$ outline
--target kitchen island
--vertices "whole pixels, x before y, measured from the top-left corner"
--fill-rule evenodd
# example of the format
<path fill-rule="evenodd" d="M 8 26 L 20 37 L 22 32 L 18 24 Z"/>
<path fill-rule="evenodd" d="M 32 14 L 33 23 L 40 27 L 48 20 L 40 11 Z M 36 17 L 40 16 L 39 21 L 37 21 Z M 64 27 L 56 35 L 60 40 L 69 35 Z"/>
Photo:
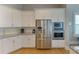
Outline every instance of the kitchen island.
<path fill-rule="evenodd" d="M 77 44 L 72 44 L 71 43 L 70 48 L 75 54 L 79 54 L 79 45 Z"/>

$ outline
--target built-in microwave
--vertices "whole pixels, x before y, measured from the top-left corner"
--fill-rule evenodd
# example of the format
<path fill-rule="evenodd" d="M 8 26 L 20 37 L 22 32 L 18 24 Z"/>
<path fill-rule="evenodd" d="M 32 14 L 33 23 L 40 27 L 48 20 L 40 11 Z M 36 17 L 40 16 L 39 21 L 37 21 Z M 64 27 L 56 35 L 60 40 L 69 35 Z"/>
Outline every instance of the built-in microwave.
<path fill-rule="evenodd" d="M 64 26 L 63 28 L 63 22 L 54 22 L 54 30 L 63 30 Z"/>

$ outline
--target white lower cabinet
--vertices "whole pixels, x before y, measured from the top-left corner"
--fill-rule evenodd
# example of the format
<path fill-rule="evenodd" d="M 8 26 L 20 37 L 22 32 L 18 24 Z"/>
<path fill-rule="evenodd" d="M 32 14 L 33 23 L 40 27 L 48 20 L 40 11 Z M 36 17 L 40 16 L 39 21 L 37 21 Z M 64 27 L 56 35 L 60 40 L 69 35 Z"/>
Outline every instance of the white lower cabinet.
<path fill-rule="evenodd" d="M 2 48 L 3 50 L 2 45 L 2 40 L 0 40 L 0 55 L 2 52 Z"/>
<path fill-rule="evenodd" d="M 14 51 L 22 47 L 22 43 L 21 45 L 22 41 L 20 40 L 23 40 L 19 37 L 21 36 L 15 36 L 17 37 L 12 37 L 4 39 L 1 39 L 0 42 L 0 53 L 3 54 L 9 53 Z"/>
<path fill-rule="evenodd" d="M 64 48 L 65 47 L 65 43 L 64 40 L 52 40 L 52 48 Z"/>
<path fill-rule="evenodd" d="M 20 35 L 22 36 L 18 35 L 20 36 L 13 37 L 2 39 L 0 41 L 0 54 L 6 54 L 14 51 L 23 47 L 28 48 L 29 47 L 30 48 L 34 48 L 35 46 L 35 35 Z"/>
<path fill-rule="evenodd" d="M 20 40 L 23 40 L 19 37 L 21 36 L 19 36 L 11 38 L 15 40 L 13 40 L 14 49 L 16 50 L 21 48 L 22 46 L 21 47 L 22 43 L 21 45 L 22 41 Z"/>
<path fill-rule="evenodd" d="M 18 35 L 20 36 L 13 37 L 2 39 L 0 41 L 0 54 L 6 54 L 14 51 L 23 47 L 26 48 L 35 48 L 35 35 Z M 52 40 L 52 48 L 64 48 L 65 46 L 64 40 Z"/>
<path fill-rule="evenodd" d="M 22 39 L 23 41 L 23 47 L 28 48 L 35 48 L 35 35 L 26 35 L 28 36 L 25 35 L 24 34 Z"/>
<path fill-rule="evenodd" d="M 2 53 L 5 53 L 3 54 L 8 53 L 9 53 L 13 51 L 14 49 L 13 45 L 13 41 L 12 38 L 5 38 L 7 39 L 2 39 Z"/>

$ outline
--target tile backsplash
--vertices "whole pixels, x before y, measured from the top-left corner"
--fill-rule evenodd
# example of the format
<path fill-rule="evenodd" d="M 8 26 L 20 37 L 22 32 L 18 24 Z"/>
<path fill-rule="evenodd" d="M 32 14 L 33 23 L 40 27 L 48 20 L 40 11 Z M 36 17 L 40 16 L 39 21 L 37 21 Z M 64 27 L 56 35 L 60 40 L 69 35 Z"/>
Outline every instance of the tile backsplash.
<path fill-rule="evenodd" d="M 21 34 L 21 30 L 22 28 L 21 27 L 17 27 L 15 28 L 0 28 L 0 36 L 3 35 L 16 34 Z M 23 30 L 24 28 L 24 34 L 33 34 L 33 29 L 35 29 L 35 27 L 24 27 Z"/>
<path fill-rule="evenodd" d="M 4 32 L 6 33 L 4 34 L 19 34 L 20 32 L 20 28 L 5 28 Z"/>
<path fill-rule="evenodd" d="M 3 35 L 4 33 L 4 29 L 2 28 L 0 28 L 0 35 Z"/>
<path fill-rule="evenodd" d="M 20 28 L 0 28 L 0 35 L 4 35 L 11 34 L 19 34 L 20 32 Z"/>
<path fill-rule="evenodd" d="M 25 27 L 24 29 L 24 33 L 27 34 L 33 34 L 33 29 L 35 29 L 35 27 Z"/>

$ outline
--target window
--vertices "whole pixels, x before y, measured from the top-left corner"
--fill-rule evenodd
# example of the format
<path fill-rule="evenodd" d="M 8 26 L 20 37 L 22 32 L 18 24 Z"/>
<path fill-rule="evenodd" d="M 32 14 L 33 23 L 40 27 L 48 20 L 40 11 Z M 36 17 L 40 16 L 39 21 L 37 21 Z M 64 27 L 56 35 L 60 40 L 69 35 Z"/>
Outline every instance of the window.
<path fill-rule="evenodd" d="M 75 34 L 79 34 L 79 15 L 75 15 Z"/>

